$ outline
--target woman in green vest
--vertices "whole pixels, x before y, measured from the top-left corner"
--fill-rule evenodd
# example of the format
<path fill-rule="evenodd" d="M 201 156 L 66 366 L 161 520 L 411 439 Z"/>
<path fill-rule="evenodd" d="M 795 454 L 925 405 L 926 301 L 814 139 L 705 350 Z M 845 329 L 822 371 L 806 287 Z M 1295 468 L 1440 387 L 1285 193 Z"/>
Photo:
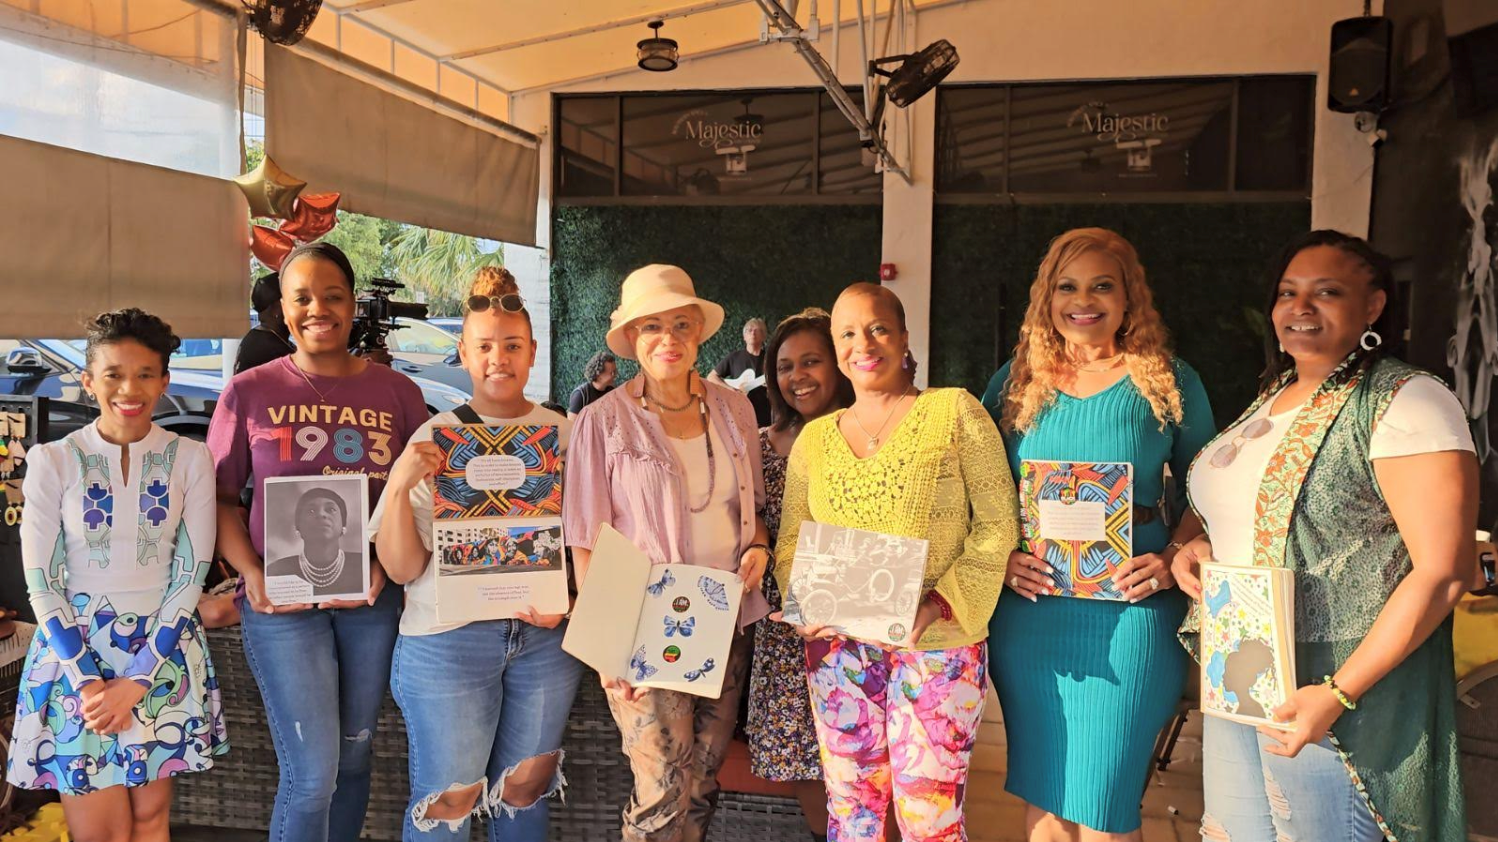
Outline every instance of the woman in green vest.
<path fill-rule="evenodd" d="M 1172 569 L 1182 590 L 1200 600 L 1199 560 L 1294 570 L 1296 690 L 1271 715 L 1294 726 L 1288 730 L 1261 728 L 1207 716 L 1203 736 L 1204 794 L 1203 839 L 1272 842 L 1277 839 L 1412 842 L 1457 842 L 1466 838 L 1455 726 L 1451 611 L 1475 576 L 1474 534 L 1478 499 L 1478 465 L 1462 406 L 1438 379 L 1391 356 L 1400 335 L 1389 260 L 1360 239 L 1332 231 L 1314 231 L 1289 246 L 1276 265 L 1268 307 L 1274 330 L 1266 342 L 1267 366 L 1258 398 L 1240 419 L 1203 450 L 1188 474 L 1188 493 L 1208 532 L 1176 554 Z"/>

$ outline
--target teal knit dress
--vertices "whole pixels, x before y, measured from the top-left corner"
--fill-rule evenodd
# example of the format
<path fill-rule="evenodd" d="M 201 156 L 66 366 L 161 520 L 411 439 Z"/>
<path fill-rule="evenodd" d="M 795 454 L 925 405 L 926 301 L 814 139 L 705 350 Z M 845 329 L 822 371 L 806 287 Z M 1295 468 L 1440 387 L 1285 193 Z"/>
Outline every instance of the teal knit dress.
<path fill-rule="evenodd" d="M 1179 589 L 1168 589 L 1133 604 L 1042 595 L 1035 604 L 1006 587 L 989 626 L 990 671 L 1002 708 L 1008 740 L 1007 791 L 1040 809 L 1100 832 L 1129 833 L 1141 827 L 1140 807 L 1155 737 L 1169 719 L 1182 691 L 1188 664 L 1175 635 L 1189 603 Z M 1178 515 L 1184 508 L 1184 478 L 1193 456 L 1216 434 L 1208 399 L 1197 372 L 1178 359 L 1174 366 L 1184 413 L 1183 423 L 1161 429 L 1148 402 L 1129 377 L 1083 400 L 1060 393 L 1031 430 L 1021 436 L 1004 431 L 1010 466 L 1018 483 L 1021 459 L 1132 462 L 1137 504 L 1149 505 L 1163 497 L 1165 465 L 1178 480 L 1169 507 Z M 1134 554 L 1162 551 L 1171 538 L 1160 518 L 1135 528 Z M 998 424 L 1010 366 L 1007 362 L 991 380 L 982 401 Z"/>

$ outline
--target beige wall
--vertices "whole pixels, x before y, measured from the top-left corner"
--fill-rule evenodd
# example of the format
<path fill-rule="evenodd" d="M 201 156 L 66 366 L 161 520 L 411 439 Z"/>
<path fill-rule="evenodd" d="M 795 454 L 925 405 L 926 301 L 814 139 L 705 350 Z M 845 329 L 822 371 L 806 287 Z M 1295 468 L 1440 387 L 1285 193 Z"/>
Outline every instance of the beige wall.
<path fill-rule="evenodd" d="M 1355 0 L 1128 0 L 968 0 L 921 11 L 907 32 L 907 49 L 945 37 L 957 47 L 962 60 L 949 82 L 995 82 L 1274 73 L 1315 73 L 1318 77 L 1312 197 L 1312 224 L 1366 235 L 1371 195 L 1373 152 L 1348 116 L 1324 109 L 1330 24 L 1362 12 Z M 885 181 L 883 250 L 879 261 L 897 263 L 900 277 L 892 285 L 905 303 L 914 353 L 924 360 L 929 344 L 934 95 L 911 107 L 913 155 L 901 148 L 901 159 L 911 161 L 912 184 L 887 173 Z M 660 74 L 635 71 L 555 89 L 563 92 L 815 86 L 815 77 L 789 44 L 755 45 L 732 53 L 690 60 L 691 44 L 683 44 L 684 61 L 675 72 Z M 547 134 L 542 162 L 550 162 L 550 93 L 539 92 L 515 98 L 511 118 L 520 127 Z M 844 84 L 860 84 L 857 31 L 845 24 L 836 67 Z M 539 244 L 549 244 L 550 166 L 543 165 Z M 830 58 L 834 49 L 830 23 L 836 0 L 820 3 L 824 26 L 818 49 Z M 852 20 L 854 0 L 841 0 L 844 21 Z M 757 39 L 757 32 L 745 32 L 745 40 Z"/>

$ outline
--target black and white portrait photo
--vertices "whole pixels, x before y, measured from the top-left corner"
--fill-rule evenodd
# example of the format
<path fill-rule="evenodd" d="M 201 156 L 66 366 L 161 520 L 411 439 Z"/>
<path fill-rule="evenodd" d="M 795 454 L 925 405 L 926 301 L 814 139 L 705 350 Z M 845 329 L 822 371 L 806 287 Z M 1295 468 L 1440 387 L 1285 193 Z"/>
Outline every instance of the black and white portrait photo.
<path fill-rule="evenodd" d="M 369 546 L 365 538 L 368 515 L 367 477 L 362 474 L 331 476 L 268 478 L 265 483 L 265 573 L 267 597 L 275 604 L 318 603 L 333 600 L 364 600 L 370 587 Z"/>

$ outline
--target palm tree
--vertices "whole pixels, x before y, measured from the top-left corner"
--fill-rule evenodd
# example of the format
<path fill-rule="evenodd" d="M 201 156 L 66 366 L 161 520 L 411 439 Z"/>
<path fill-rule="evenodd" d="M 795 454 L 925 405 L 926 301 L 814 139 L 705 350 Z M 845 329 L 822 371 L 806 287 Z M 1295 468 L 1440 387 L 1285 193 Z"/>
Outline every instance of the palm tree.
<path fill-rule="evenodd" d="M 477 269 L 488 266 L 503 266 L 504 258 L 502 246 L 491 252 L 481 251 L 478 240 L 473 237 L 412 226 L 404 228 L 389 241 L 388 254 L 397 278 L 411 288 L 425 293 L 431 315 L 459 315 L 461 303 Z"/>

